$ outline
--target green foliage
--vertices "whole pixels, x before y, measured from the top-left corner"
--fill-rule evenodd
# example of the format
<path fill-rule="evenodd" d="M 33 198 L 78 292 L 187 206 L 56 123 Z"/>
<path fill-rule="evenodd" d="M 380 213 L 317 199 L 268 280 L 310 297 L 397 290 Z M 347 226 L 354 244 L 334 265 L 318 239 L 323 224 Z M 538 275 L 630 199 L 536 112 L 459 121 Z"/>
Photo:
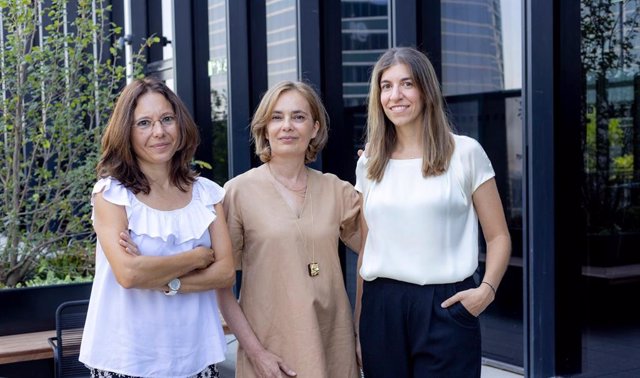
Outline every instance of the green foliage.
<path fill-rule="evenodd" d="M 23 283 L 18 283 L 15 287 L 22 287 L 41 286 L 58 284 L 88 282 L 93 279 L 93 252 L 95 245 L 91 242 L 86 241 L 66 248 L 65 251 L 49 256 L 40 259 L 37 267 L 30 278 L 26 279 Z"/>
<path fill-rule="evenodd" d="M 596 171 L 596 116 L 595 109 L 593 108 L 586 113 L 586 128 L 584 157 L 585 161 L 585 172 L 592 173 Z M 608 132 L 609 150 L 622 150 L 625 140 L 624 130 L 621 127 L 619 118 L 613 118 L 608 120 Z M 633 162 L 633 155 L 628 153 L 613 157 L 611 173 L 614 174 L 608 178 L 615 181 L 615 173 L 628 172 L 632 171 L 634 167 Z"/>
<path fill-rule="evenodd" d="M 622 155 L 614 158 L 613 164 L 614 166 L 614 172 L 622 172 L 620 173 L 630 172 L 633 170 L 634 162 L 633 155 L 629 153 L 628 154 Z"/>
<path fill-rule="evenodd" d="M 108 121 L 117 91 L 124 82 L 126 72 L 125 67 L 114 64 L 122 52 L 117 47 L 117 38 L 122 29 L 109 22 L 110 9 L 108 1 L 96 0 L 95 14 L 90 0 L 79 0 L 72 10 L 64 0 L 0 0 L 5 39 L 0 48 L 0 81 L 5 95 L 0 101 L 0 159 L 4 162 L 0 168 L 0 283 L 10 288 L 28 278 L 47 281 L 50 274 L 57 277 L 63 274 L 55 270 L 45 272 L 44 267 L 62 267 L 70 269 L 69 280 L 76 275 L 71 267 L 59 261 L 73 262 L 68 256 L 60 260 L 60 254 L 70 250 L 87 251 L 91 249 L 73 249 L 77 244 L 94 243 L 90 217 L 90 193 L 94 180 L 102 130 Z M 83 265 L 81 277 L 89 277 L 92 263 L 86 258 L 75 261 Z M 135 67 L 141 68 L 139 60 Z"/>
<path fill-rule="evenodd" d="M 622 68 L 628 68 L 637 65 L 637 58 L 634 54 L 630 54 L 634 47 L 634 40 L 637 35 L 638 19 L 637 8 L 632 17 L 622 20 L 619 14 L 620 6 L 626 6 L 625 2 L 606 0 L 581 0 L 581 61 L 586 72 L 595 73 L 607 73 Z M 623 34 L 619 32 L 620 28 L 624 30 Z"/>
<path fill-rule="evenodd" d="M 193 162 L 193 166 L 194 165 L 201 169 L 206 169 L 211 170 L 212 168 L 211 164 L 207 163 L 206 161 L 198 160 L 194 160 Z"/>

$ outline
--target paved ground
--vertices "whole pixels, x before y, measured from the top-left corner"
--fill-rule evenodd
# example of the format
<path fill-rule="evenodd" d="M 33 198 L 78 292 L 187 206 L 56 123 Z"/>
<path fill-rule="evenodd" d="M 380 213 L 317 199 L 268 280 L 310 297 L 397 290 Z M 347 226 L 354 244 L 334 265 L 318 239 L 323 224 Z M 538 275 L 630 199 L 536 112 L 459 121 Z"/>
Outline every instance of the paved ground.
<path fill-rule="evenodd" d="M 235 372 L 234 365 L 235 367 L 235 357 L 237 346 L 237 341 L 233 335 L 227 335 L 228 350 L 226 355 L 227 359 L 218 365 L 221 374 L 221 378 L 234 378 Z M 481 378 L 519 378 L 523 377 L 522 375 L 513 373 L 508 371 L 486 365 L 483 364 Z"/>

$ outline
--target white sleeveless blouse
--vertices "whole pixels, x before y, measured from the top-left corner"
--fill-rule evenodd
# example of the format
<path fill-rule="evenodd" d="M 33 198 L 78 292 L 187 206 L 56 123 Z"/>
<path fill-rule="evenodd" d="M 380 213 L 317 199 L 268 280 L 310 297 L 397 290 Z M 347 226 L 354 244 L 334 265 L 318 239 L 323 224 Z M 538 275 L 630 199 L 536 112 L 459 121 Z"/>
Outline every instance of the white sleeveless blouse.
<path fill-rule="evenodd" d="M 89 367 L 133 376 L 148 377 L 187 377 L 198 373 L 207 366 L 225 360 L 226 343 L 219 316 L 215 290 L 167 296 L 159 291 L 143 289 L 126 289 L 119 285 L 99 243 L 97 243 L 95 275 L 79 359 Z M 92 196 L 101 191 L 107 201 L 125 207 L 131 236 L 143 255 L 171 255 L 201 246 L 211 247 L 211 239 L 208 227 L 216 218 L 213 205 L 222 201 L 225 192 L 219 185 L 205 178 L 200 178 L 193 184 L 191 202 L 183 208 L 170 211 L 161 211 L 150 207 L 139 201 L 134 194 L 115 179 L 107 178 L 98 181 L 93 188 Z"/>

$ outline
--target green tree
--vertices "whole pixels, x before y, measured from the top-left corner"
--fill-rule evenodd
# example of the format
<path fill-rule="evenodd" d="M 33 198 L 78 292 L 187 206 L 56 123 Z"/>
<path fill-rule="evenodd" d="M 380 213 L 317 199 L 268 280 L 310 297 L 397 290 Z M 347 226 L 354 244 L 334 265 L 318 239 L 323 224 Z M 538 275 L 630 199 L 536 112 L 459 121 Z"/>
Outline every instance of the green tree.
<path fill-rule="evenodd" d="M 65 0 L 0 0 L 1 17 L 4 40 L 0 39 L 0 169 L 0 286 L 11 287 L 30 278 L 43 259 L 52 260 L 59 259 L 61 254 L 84 255 L 93 253 L 93 244 L 89 201 L 99 150 L 101 132 L 108 121 L 117 91 L 124 82 L 126 69 L 116 63 L 121 52 L 116 45 L 122 29 L 111 23 L 109 2 L 101 0 L 78 0 L 70 10 Z"/>

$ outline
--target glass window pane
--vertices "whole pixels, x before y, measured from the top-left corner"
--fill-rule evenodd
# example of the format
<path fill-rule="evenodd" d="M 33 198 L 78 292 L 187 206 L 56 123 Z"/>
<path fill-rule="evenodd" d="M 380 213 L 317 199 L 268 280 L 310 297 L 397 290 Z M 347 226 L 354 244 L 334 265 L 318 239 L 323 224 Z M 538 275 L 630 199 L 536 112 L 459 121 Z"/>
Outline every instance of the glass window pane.
<path fill-rule="evenodd" d="M 353 126 L 353 137 L 354 159 L 357 158 L 357 149 L 363 148 L 367 111 L 366 106 L 369 87 L 370 73 L 379 56 L 390 47 L 390 6 L 388 0 L 341 0 L 342 42 L 342 71 L 344 118 L 344 122 Z M 355 291 L 357 255 L 353 253 L 346 253 L 346 284 L 351 303 L 355 304 Z"/>
<path fill-rule="evenodd" d="M 521 86 L 522 80 L 521 59 L 522 35 L 521 2 L 509 0 L 483 0 L 465 1 L 443 0 L 441 4 L 442 26 L 442 84 L 451 116 L 451 121 L 457 133 L 471 136 L 479 141 L 491 159 L 496 175 L 496 180 L 503 204 L 512 241 L 512 257 L 495 302 L 480 316 L 483 339 L 483 356 L 517 367 L 523 366 L 523 348 L 522 227 L 522 168 L 523 164 Z M 481 263 L 486 257 L 483 245 L 480 255 Z M 479 269 L 485 269 L 482 262 Z"/>
<path fill-rule="evenodd" d="M 441 4 L 442 20 L 442 87 L 445 95 L 452 95 L 493 91 L 505 89 L 505 74 L 503 52 L 503 23 L 501 2 L 509 8 L 520 2 L 494 0 L 472 1 L 465 1 L 443 0 Z M 515 18 L 505 17 L 505 22 L 517 21 L 520 17 L 518 13 Z M 510 49 L 510 58 L 516 57 Z M 506 48 L 511 49 L 512 44 Z"/>
<path fill-rule="evenodd" d="M 228 179 L 228 155 L 227 150 L 228 108 L 228 92 L 227 45 L 226 0 L 208 0 L 208 12 L 209 54 L 208 73 L 210 80 L 210 89 L 213 131 L 213 138 L 209 141 L 202 141 L 202 143 L 211 143 L 213 155 L 211 163 L 213 171 L 213 180 L 222 186 Z"/>
<path fill-rule="evenodd" d="M 343 96 L 345 109 L 365 105 L 368 92 L 368 83 L 371 70 L 379 56 L 390 47 L 390 24 L 389 19 L 390 9 L 388 0 L 341 0 L 342 24 Z M 356 137 L 362 135 L 361 125 L 356 125 Z"/>
<path fill-rule="evenodd" d="M 639 2 L 635 0 L 623 1 L 581 1 L 581 57 L 586 85 L 586 91 L 582 108 L 583 131 L 582 135 L 584 180 L 582 193 L 587 227 L 587 249 L 581 262 L 582 266 L 585 304 L 583 324 L 583 376 L 638 376 L 640 372 L 640 352 L 638 341 L 640 337 L 640 312 L 627 305 L 622 311 L 611 311 L 615 307 L 627 303 L 640 292 L 640 183 L 640 115 L 638 104 L 640 97 L 639 47 L 640 41 L 638 31 L 640 24 Z"/>
<path fill-rule="evenodd" d="M 269 87 L 283 80 L 298 80 L 297 21 L 297 9 L 295 0 L 267 0 L 266 6 L 267 48 L 267 57 L 268 83 Z"/>
<path fill-rule="evenodd" d="M 173 41 L 173 21 L 172 0 L 162 0 L 162 36 L 166 38 L 169 41 Z M 170 44 L 166 44 L 163 48 L 163 59 L 168 60 L 173 58 L 173 46 Z"/>

